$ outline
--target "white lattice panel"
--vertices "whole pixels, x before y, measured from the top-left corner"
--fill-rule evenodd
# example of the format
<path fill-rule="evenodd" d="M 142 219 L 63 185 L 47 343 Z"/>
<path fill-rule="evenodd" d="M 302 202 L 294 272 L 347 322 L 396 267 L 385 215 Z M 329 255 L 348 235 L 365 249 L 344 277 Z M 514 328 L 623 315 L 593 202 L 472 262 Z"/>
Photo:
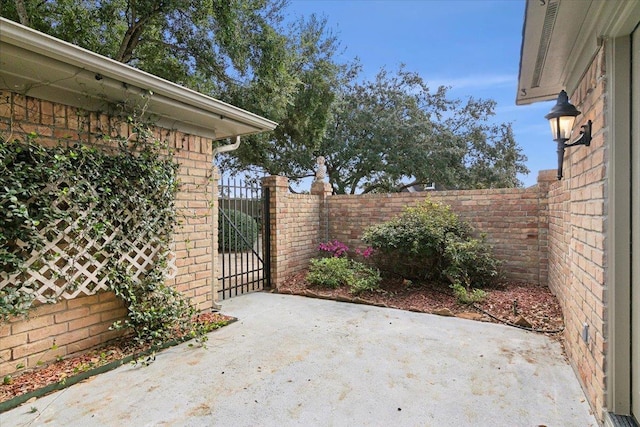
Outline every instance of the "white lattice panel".
<path fill-rule="evenodd" d="M 49 302 L 59 298 L 72 299 L 80 295 L 91 295 L 107 288 L 108 273 L 106 266 L 109 258 L 108 245 L 123 231 L 117 227 L 110 229 L 106 227 L 100 232 L 89 232 L 82 229 L 87 217 L 86 211 L 74 211 L 70 195 L 56 201 L 57 207 L 71 214 L 72 220 L 59 220 L 52 225 L 41 230 L 42 235 L 47 237 L 47 244 L 39 250 L 32 252 L 25 266 L 25 272 L 9 276 L 5 273 L 0 272 L 0 287 L 22 285 L 23 289 L 30 290 L 35 289 L 35 299 L 42 302 Z M 125 241 L 130 250 L 117 261 L 126 265 L 128 271 L 136 278 L 150 269 L 158 258 L 161 249 L 156 241 L 145 239 L 145 236 L 136 236 L 133 241 Z M 170 251 L 166 270 L 167 278 L 173 278 L 177 273 L 175 254 Z M 121 228 L 133 219 L 129 211 L 123 211 L 116 217 L 121 218 Z M 22 242 L 16 242 L 22 247 L 27 246 Z"/>

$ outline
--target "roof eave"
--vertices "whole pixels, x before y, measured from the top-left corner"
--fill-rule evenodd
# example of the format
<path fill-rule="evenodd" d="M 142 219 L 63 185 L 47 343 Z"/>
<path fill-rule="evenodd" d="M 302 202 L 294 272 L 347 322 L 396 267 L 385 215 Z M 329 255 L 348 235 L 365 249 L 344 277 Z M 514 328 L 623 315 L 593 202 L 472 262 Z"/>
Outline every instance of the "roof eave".
<path fill-rule="evenodd" d="M 222 139 L 272 130 L 277 126 L 275 122 L 127 65 L 102 56 L 0 17 L 0 87 L 23 94 L 92 110 L 104 108 L 106 103 L 138 102 L 144 99 L 147 111 L 160 125 L 214 139 Z"/>
<path fill-rule="evenodd" d="M 526 0 L 522 45 L 521 49 L 518 92 L 516 96 L 516 104 L 520 105 L 555 99 L 560 91 L 564 89 L 570 94 L 574 91 L 589 65 L 606 38 L 629 34 L 640 15 L 640 2 L 622 2 L 594 0 L 573 1 L 559 0 L 548 0 L 544 2 L 537 0 Z"/>

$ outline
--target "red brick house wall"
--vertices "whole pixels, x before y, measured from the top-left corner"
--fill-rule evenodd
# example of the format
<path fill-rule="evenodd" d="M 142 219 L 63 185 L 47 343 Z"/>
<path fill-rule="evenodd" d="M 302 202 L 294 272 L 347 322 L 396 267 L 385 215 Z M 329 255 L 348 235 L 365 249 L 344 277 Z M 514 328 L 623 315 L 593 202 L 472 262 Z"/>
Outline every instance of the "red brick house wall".
<path fill-rule="evenodd" d="M 573 94 L 569 94 L 571 101 L 582 113 L 576 122 L 576 127 L 592 119 L 592 132 L 593 138 L 589 147 L 579 146 L 566 149 L 563 180 L 551 185 L 549 199 L 549 287 L 558 298 L 563 310 L 566 327 L 564 335 L 567 355 L 576 372 L 597 416 L 601 418 L 600 409 L 605 406 L 605 357 L 607 350 L 605 284 L 605 232 L 607 214 L 605 194 L 606 180 L 606 127 L 605 118 L 606 86 L 605 49 L 601 48 Z M 588 328 L 588 342 L 582 340 L 582 331 L 586 324 Z M 574 137 L 579 129 L 575 128 Z"/>
<path fill-rule="evenodd" d="M 14 319 L 8 323 L 0 325 L 0 376 L 15 372 L 18 365 L 28 368 L 101 344 L 116 337 L 117 333 L 109 330 L 109 326 L 126 315 L 126 307 L 110 292 L 103 292 L 96 295 L 80 297 L 51 304 L 42 304 L 32 311 L 29 319 Z M 175 247 L 177 275 L 167 283 L 180 291 L 202 310 L 212 308 L 213 298 L 212 234 L 213 224 L 210 204 L 212 191 L 218 192 L 211 184 L 212 140 L 165 129 L 156 129 L 157 137 L 167 141 L 175 153 L 175 159 L 180 164 L 179 177 L 182 184 L 177 199 L 177 207 L 183 223 L 176 231 Z M 76 108 L 2 91 L 0 95 L 0 134 L 7 140 L 20 139 L 30 133 L 37 133 L 37 142 L 50 146 L 62 142 L 71 144 L 81 142 L 99 145 L 103 134 L 128 136 L 131 130 L 126 126 L 119 125 L 108 115 L 88 112 Z"/>

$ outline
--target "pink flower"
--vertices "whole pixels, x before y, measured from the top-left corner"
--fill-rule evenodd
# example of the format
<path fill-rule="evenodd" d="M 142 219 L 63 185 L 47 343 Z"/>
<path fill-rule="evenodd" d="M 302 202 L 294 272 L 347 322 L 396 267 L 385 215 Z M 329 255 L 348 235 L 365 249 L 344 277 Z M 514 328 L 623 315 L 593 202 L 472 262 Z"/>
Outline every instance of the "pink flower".
<path fill-rule="evenodd" d="M 332 253 L 332 256 L 336 257 L 340 257 L 346 255 L 349 249 L 344 243 L 338 241 L 337 239 L 332 242 L 320 243 L 318 249 L 319 250 L 328 252 Z"/>
<path fill-rule="evenodd" d="M 356 253 L 366 259 L 367 259 L 373 254 L 374 250 L 372 247 L 367 247 L 367 248 L 363 250 L 357 249 L 355 251 Z"/>

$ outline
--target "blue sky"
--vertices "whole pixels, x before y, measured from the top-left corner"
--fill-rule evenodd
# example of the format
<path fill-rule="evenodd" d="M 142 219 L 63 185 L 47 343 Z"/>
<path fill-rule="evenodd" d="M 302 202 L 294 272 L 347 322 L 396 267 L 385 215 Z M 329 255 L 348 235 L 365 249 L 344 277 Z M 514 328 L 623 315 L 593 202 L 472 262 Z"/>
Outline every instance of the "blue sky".
<path fill-rule="evenodd" d="M 556 160 L 555 147 L 544 115 L 551 109 L 553 102 L 539 103 L 527 106 L 515 106 L 525 0 L 292 0 L 286 12 L 292 18 L 314 14 L 327 18 L 329 28 L 334 31 L 343 46 L 345 59 L 360 58 L 364 77 L 373 77 L 382 66 L 394 71 L 403 62 L 408 70 L 418 72 L 434 90 L 440 85 L 452 86 L 449 95 L 456 98 L 491 98 L 497 102 L 495 122 L 512 122 L 516 140 L 529 160 L 525 163 L 530 170 L 529 175 L 519 177 L 526 187 L 535 184 L 539 170 L 554 169 Z"/>

